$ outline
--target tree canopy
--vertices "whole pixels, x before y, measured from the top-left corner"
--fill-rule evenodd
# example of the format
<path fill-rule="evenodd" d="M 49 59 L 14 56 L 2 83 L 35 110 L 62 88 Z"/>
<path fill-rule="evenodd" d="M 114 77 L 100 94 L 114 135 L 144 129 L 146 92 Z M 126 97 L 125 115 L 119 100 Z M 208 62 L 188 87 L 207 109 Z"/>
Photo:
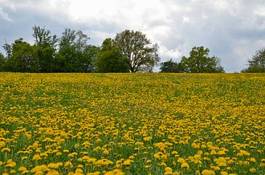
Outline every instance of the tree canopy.
<path fill-rule="evenodd" d="M 243 72 L 254 73 L 264 73 L 265 71 L 265 48 L 263 49 L 258 50 L 254 56 L 248 61 L 249 63 L 249 67 L 245 70 L 243 70 Z"/>
<path fill-rule="evenodd" d="M 96 63 L 96 71 L 99 72 L 129 72 L 129 66 L 127 60 L 128 59 L 124 56 L 116 45 L 116 43 L 110 38 L 106 38 L 108 39 L 105 39 L 98 54 L 98 57 Z"/>
<path fill-rule="evenodd" d="M 5 68 L 4 68 L 6 60 L 3 54 L 1 52 L 0 54 L 0 71 L 4 71 Z"/>
<path fill-rule="evenodd" d="M 129 63 L 130 72 L 135 72 L 144 70 L 145 71 L 151 71 L 154 66 L 158 63 L 159 59 L 157 52 L 158 48 L 157 44 L 153 46 L 149 39 L 147 39 L 146 35 L 139 31 L 134 31 L 126 30 L 122 32 L 117 34 L 115 40 L 116 43 L 121 52 L 127 59 L 128 65 Z"/>
<path fill-rule="evenodd" d="M 173 61 L 171 58 L 169 61 L 162 62 L 161 64 L 160 71 L 166 73 L 178 73 L 183 72 L 183 67 L 182 69 L 181 64 L 178 63 Z"/>
<path fill-rule="evenodd" d="M 129 30 L 125 30 L 119 33 L 113 38 L 108 38 L 104 40 L 101 46 L 89 44 L 90 37 L 80 30 L 73 30 L 68 28 L 63 31 L 61 35 L 55 35 L 49 30 L 44 27 L 34 26 L 32 35 L 34 40 L 34 44 L 31 44 L 21 38 L 16 40 L 12 44 L 5 43 L 3 47 L 6 55 L 0 54 L 0 71 L 29 72 L 129 72 L 133 73 L 138 72 L 152 72 L 154 68 L 160 60 L 158 53 L 158 45 L 151 42 L 146 35 L 139 31 Z M 184 56 L 179 63 L 173 61 L 172 59 L 161 63 L 160 68 L 161 72 L 168 72 L 177 73 L 181 72 L 198 73 L 212 73 L 225 72 L 220 65 L 219 57 L 209 56 L 210 49 L 202 47 L 193 47 L 188 57 Z M 264 71 L 264 59 L 265 51 L 261 49 L 249 62 L 249 69 L 246 71 L 260 72 Z"/>
<path fill-rule="evenodd" d="M 36 58 L 36 48 L 33 46 L 32 46 L 21 38 L 17 40 L 11 45 L 11 48 L 12 52 L 9 59 L 7 59 L 6 64 L 6 68 L 9 70 L 17 72 L 35 72 L 39 70 L 38 60 Z"/>
<path fill-rule="evenodd" d="M 35 45 L 34 43 L 35 49 L 35 54 L 37 61 L 38 59 L 39 67 L 38 72 L 53 72 L 54 70 L 53 68 L 55 55 L 56 51 L 56 49 L 55 47 L 58 40 L 56 36 L 57 35 L 52 35 L 50 31 L 44 28 L 42 28 L 38 26 L 34 26 L 33 29 L 33 36 L 35 40 Z"/>
<path fill-rule="evenodd" d="M 59 46 L 58 53 L 55 60 L 56 60 L 56 71 L 59 72 L 90 72 L 93 70 L 92 65 L 91 66 L 93 57 L 95 57 L 96 53 L 92 53 L 97 51 L 96 47 L 87 44 L 89 37 L 81 31 L 77 31 L 69 29 L 65 29 L 65 30 L 62 34 L 62 36 L 59 41 Z"/>
<path fill-rule="evenodd" d="M 212 57 L 209 56 L 210 49 L 202 47 L 195 47 L 190 51 L 190 55 L 187 57 L 182 57 L 181 63 L 180 63 L 183 68 L 184 72 L 197 73 L 215 73 L 224 72 L 223 67 L 220 66 L 220 63 L 218 58 L 214 56 Z"/>

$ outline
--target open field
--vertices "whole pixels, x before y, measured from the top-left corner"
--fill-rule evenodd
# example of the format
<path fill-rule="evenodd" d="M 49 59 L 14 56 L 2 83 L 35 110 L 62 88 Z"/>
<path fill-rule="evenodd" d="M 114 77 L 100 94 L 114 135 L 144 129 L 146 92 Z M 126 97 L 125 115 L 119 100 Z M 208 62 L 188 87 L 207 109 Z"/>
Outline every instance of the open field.
<path fill-rule="evenodd" d="M 205 175 L 224 174 L 265 174 L 265 74 L 259 74 L 150 74 L 28 74 L 0 73 L 0 174 L 91 174 L 167 174 L 200 174 Z"/>

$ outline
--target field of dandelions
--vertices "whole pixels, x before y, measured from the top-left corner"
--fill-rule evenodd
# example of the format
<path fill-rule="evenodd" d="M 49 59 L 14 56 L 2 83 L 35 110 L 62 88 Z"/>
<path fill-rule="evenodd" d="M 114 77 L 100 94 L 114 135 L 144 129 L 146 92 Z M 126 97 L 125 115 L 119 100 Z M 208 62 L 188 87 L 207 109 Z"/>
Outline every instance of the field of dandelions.
<path fill-rule="evenodd" d="M 265 74 L 116 74 L 32 74 L 0 73 L 0 175 L 17 174 L 56 175 L 60 174 L 79 175 L 113 175 L 138 175 L 183 175 L 187 174 L 206 175 L 218 175 L 265 174 Z"/>

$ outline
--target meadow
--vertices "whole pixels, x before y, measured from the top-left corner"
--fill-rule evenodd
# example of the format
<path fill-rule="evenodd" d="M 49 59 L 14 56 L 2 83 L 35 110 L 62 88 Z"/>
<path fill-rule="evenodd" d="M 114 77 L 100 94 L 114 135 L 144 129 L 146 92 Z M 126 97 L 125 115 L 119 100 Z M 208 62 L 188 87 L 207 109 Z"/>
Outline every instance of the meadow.
<path fill-rule="evenodd" d="M 0 73 L 0 174 L 33 174 L 40 175 L 44 174 L 53 175 L 62 174 L 77 175 L 81 174 L 94 175 L 104 174 L 109 175 L 135 174 L 144 175 L 174 175 L 185 174 L 208 175 L 265 174 L 265 74 L 259 74 L 34 74 Z"/>

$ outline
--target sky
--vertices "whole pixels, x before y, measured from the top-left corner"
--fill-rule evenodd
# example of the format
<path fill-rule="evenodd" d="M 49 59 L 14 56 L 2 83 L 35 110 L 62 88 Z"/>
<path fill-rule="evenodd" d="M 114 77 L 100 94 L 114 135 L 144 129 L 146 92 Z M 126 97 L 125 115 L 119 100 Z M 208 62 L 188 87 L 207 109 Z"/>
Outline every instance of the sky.
<path fill-rule="evenodd" d="M 210 49 L 210 55 L 219 57 L 222 65 L 227 72 L 238 72 L 247 67 L 248 60 L 260 49 L 265 47 L 265 0 L 0 0 L 0 45 L 2 46 L 5 42 L 10 43 L 21 37 L 27 41 L 33 43 L 32 28 L 35 25 L 45 27 L 58 36 L 67 28 L 81 30 L 91 38 L 89 43 L 100 46 L 103 40 L 108 37 L 115 37 L 116 33 L 121 32 L 126 29 L 142 31 L 153 43 L 159 44 L 159 53 L 162 62 L 171 59 L 179 62 L 182 56 L 187 56 L 193 46 L 203 46 Z"/>

